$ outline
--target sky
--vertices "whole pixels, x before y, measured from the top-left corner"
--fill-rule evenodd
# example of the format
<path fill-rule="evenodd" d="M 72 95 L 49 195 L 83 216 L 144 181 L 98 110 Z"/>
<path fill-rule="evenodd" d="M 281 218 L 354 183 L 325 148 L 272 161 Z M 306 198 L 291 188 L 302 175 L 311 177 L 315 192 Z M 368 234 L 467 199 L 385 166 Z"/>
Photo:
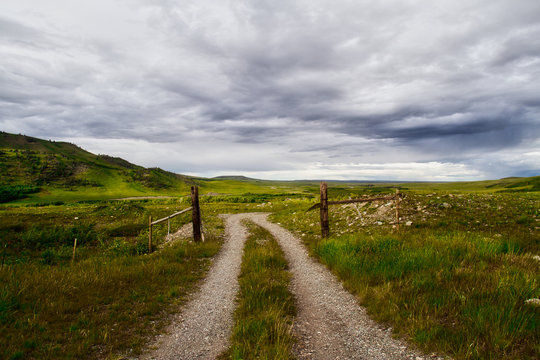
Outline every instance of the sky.
<path fill-rule="evenodd" d="M 46 0 L 1 0 L 0 5 L 0 131 L 72 142 L 93 153 L 118 156 L 137 164 L 196 176 L 242 175 L 265 179 L 405 180 L 446 181 L 494 179 L 505 177 L 540 175 L 540 1 L 536 0 L 257 0 Z"/>

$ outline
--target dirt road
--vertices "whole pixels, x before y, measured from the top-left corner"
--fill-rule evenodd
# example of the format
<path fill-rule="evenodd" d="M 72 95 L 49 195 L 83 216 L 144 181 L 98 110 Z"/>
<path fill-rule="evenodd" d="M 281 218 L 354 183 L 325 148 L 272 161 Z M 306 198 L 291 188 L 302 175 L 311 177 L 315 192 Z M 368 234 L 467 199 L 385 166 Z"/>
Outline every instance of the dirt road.
<path fill-rule="evenodd" d="M 142 359 L 171 359 L 214 359 L 222 352 L 227 349 L 232 325 L 232 317 L 236 295 L 238 291 L 238 280 L 244 243 L 247 237 L 247 232 L 240 222 L 245 216 L 241 215 L 226 216 L 226 240 L 200 289 L 182 310 L 168 330 L 166 335 L 161 336 L 156 343 L 152 346 L 153 350 L 143 356 Z"/>
<path fill-rule="evenodd" d="M 307 251 L 300 241 L 285 229 L 267 220 L 267 213 L 230 215 L 226 219 L 227 239 L 207 278 L 199 291 L 184 309 L 179 317 L 169 330 L 169 335 L 163 337 L 152 353 L 142 358 L 147 359 L 213 359 L 227 348 L 231 329 L 235 298 L 238 290 L 238 277 L 243 247 L 247 234 L 245 229 L 241 224 L 241 219 L 248 219 L 269 230 L 277 240 L 284 251 L 289 264 L 292 277 L 291 289 L 296 298 L 298 311 L 294 327 L 297 343 L 293 350 L 295 356 L 300 359 L 386 359 L 407 359 L 422 360 L 423 356 L 409 348 L 406 344 L 391 337 L 391 330 L 385 329 L 371 320 L 356 300 L 326 268 L 309 257 Z"/>

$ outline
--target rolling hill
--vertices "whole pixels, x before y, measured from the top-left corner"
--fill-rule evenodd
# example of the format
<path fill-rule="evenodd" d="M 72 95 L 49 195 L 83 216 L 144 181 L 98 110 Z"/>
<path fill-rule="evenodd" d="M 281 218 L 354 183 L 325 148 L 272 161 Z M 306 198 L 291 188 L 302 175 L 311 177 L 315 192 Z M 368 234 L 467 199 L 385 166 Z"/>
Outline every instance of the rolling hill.
<path fill-rule="evenodd" d="M 123 159 L 104 155 L 96 155 L 82 149 L 74 144 L 44 140 L 23 135 L 18 135 L 1 132 L 0 137 L 0 187 L 2 188 L 3 202 L 20 198 L 33 193 L 38 197 L 48 197 L 53 194 L 55 197 L 79 199 L 172 194 L 187 193 L 191 185 L 198 184 L 192 178 L 155 168 L 148 169 L 131 163 Z"/>
<path fill-rule="evenodd" d="M 71 143 L 46 140 L 28 136 L 0 132 L 0 202 L 39 202 L 73 200 L 95 200 L 142 196 L 184 196 L 190 193 L 190 186 L 195 185 L 200 186 L 200 193 L 229 194 L 239 194 L 318 193 L 318 180 L 290 181 L 274 181 L 254 179 L 239 175 L 208 178 L 194 177 L 173 173 L 157 168 L 146 168 L 131 163 L 123 159 L 106 155 L 95 155 Z M 495 192 L 540 191 L 540 176 L 525 178 L 506 178 L 498 180 L 444 183 L 416 182 L 399 182 L 329 181 L 330 187 L 335 191 L 348 192 L 352 190 L 359 191 L 368 189 L 372 192 L 381 189 L 400 187 L 405 190 L 424 191 L 468 191 Z"/>

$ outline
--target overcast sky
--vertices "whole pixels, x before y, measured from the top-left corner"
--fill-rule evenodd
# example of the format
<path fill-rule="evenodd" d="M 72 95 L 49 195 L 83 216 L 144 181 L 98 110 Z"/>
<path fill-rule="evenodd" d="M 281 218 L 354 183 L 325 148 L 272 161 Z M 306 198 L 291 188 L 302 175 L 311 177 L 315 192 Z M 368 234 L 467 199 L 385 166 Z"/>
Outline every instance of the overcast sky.
<path fill-rule="evenodd" d="M 540 0 L 383 0 L 373 1 L 351 0 L 193 0 L 0 0 L 0 130 L 44 138 L 72 142 L 92 152 L 119 156 L 137 164 L 186 174 L 206 176 L 236 174 L 269 179 L 322 179 L 471 180 L 540 174 Z"/>

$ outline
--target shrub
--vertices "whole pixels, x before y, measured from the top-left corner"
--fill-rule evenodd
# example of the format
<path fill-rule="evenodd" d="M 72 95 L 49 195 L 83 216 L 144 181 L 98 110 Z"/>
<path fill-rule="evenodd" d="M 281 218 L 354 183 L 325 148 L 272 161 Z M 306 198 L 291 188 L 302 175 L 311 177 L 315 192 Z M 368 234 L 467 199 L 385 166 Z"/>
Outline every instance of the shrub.
<path fill-rule="evenodd" d="M 4 203 L 12 201 L 19 199 L 26 198 L 29 194 L 38 192 L 40 190 L 38 187 L 27 185 L 5 185 L 0 187 L 0 203 Z"/>

